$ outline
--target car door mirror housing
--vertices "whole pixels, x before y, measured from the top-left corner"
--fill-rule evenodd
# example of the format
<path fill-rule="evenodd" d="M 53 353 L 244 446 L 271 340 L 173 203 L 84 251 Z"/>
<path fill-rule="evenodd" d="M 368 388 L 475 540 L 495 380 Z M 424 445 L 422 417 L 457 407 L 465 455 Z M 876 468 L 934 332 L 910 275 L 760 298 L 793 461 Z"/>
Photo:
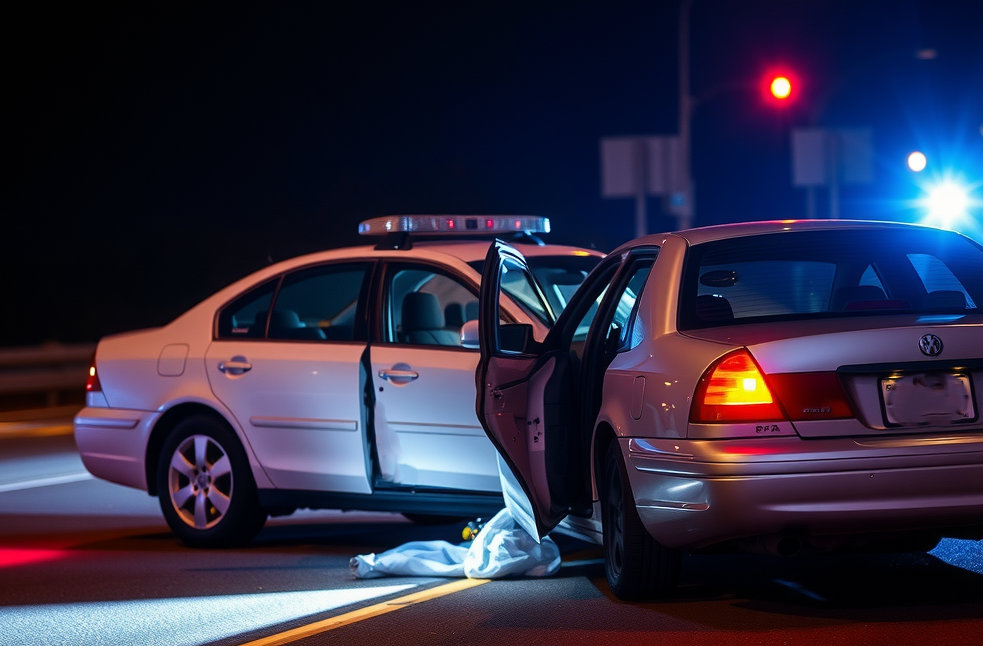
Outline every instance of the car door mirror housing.
<path fill-rule="evenodd" d="M 511 353 L 525 353 L 529 348 L 530 342 L 533 338 L 533 325 L 524 323 L 520 324 L 502 324 L 500 327 L 500 342 L 501 350 Z"/>
<path fill-rule="evenodd" d="M 465 322 L 461 329 L 461 343 L 462 347 L 470 349 L 479 349 L 479 322 L 475 320 Z"/>

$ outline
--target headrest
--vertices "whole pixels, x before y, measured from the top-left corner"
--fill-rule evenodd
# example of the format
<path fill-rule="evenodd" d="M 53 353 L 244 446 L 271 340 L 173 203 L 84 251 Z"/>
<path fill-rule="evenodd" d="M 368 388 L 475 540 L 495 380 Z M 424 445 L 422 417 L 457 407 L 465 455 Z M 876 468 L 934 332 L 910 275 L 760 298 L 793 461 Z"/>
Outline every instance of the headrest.
<path fill-rule="evenodd" d="M 401 323 L 404 333 L 419 330 L 431 330 L 443 328 L 445 323 L 443 314 L 437 297 L 433 294 L 421 292 L 411 292 L 405 296 L 402 305 Z"/>
<path fill-rule="evenodd" d="M 461 327 L 466 320 L 465 317 L 465 308 L 463 304 L 459 303 L 450 303 L 445 307 L 444 312 L 446 326 L 451 327 Z"/>
<path fill-rule="evenodd" d="M 272 330 L 280 330 L 301 328 L 305 326 L 300 320 L 298 314 L 292 310 L 274 310 L 271 315 L 270 320 L 270 326 Z"/>

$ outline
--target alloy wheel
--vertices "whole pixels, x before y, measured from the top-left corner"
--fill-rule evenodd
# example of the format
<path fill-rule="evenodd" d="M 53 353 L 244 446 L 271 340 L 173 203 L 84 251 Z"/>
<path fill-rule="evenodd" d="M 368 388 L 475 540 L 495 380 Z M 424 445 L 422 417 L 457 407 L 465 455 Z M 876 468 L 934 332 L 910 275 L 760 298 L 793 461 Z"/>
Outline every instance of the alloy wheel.
<path fill-rule="evenodd" d="M 209 529 L 220 523 L 228 510 L 232 499 L 234 483 L 232 465 L 227 451 L 213 438 L 206 435 L 195 434 L 184 439 L 173 452 L 168 469 L 168 491 L 173 508 L 184 523 L 197 530 Z"/>

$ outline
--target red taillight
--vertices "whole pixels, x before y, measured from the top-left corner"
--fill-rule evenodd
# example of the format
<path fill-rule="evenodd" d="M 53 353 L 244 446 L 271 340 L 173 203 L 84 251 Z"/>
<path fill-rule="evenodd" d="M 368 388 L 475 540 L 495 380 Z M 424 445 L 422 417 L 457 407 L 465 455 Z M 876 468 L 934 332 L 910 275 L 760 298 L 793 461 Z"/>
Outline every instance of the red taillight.
<path fill-rule="evenodd" d="M 856 417 L 837 373 L 832 372 L 790 373 L 764 375 L 748 350 L 742 349 L 726 355 L 709 367 L 697 387 L 690 419 L 694 423 L 760 422 L 840 419 Z"/>
<path fill-rule="evenodd" d="M 786 418 L 768 386 L 762 373 L 749 352 L 743 349 L 726 355 L 709 367 L 697 387 L 689 421 L 696 423 L 718 422 L 760 422 L 785 421 Z"/>
<path fill-rule="evenodd" d="M 86 392 L 101 392 L 102 388 L 97 373 L 95 363 L 90 365 L 86 384 Z"/>

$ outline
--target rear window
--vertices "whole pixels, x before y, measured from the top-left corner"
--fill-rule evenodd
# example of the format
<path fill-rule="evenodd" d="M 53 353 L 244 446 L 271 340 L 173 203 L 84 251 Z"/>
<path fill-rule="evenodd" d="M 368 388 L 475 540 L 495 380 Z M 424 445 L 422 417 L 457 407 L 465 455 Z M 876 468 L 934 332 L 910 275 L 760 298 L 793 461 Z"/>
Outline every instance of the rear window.
<path fill-rule="evenodd" d="M 904 312 L 933 314 L 977 311 L 977 304 L 983 302 L 983 248 L 965 238 L 950 232 L 927 230 L 853 230 L 785 232 L 717 241 L 691 247 L 684 272 L 679 321 L 680 330 L 763 321 L 876 315 Z"/>

